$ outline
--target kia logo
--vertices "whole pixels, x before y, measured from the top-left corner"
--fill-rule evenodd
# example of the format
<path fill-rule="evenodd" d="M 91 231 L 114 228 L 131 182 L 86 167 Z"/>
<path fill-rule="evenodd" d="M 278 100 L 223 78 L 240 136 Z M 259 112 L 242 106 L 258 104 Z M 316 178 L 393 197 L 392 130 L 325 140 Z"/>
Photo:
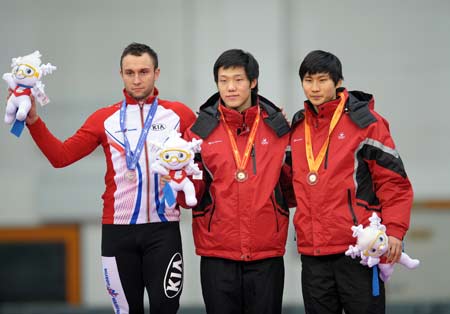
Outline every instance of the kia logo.
<path fill-rule="evenodd" d="M 168 265 L 164 279 L 164 287 L 165 295 L 169 298 L 173 298 L 177 296 L 181 291 L 183 283 L 183 262 L 181 254 L 177 252 L 173 256 L 170 261 Z"/>
<path fill-rule="evenodd" d="M 152 124 L 151 129 L 153 131 L 161 131 L 166 129 L 166 126 L 164 124 L 158 123 L 156 124 Z"/>

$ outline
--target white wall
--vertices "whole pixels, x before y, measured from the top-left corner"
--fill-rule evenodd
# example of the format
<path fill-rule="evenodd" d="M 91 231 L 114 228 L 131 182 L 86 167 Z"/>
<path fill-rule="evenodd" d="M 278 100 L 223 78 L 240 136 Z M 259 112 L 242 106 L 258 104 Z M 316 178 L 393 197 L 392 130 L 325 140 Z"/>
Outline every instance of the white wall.
<path fill-rule="evenodd" d="M 260 92 L 285 108 L 289 116 L 299 109 L 304 98 L 299 85 L 298 68 L 301 60 L 310 50 L 321 49 L 335 53 L 343 62 L 345 85 L 350 89 L 359 89 L 375 94 L 377 110 L 391 122 L 391 129 L 415 189 L 417 199 L 450 197 L 450 147 L 448 143 L 450 106 L 446 103 L 450 96 L 450 2 L 443 0 L 419 1 L 359 1 L 235 0 L 171 0 L 149 1 L 68 0 L 12 1 L 0 0 L 0 72 L 9 72 L 11 58 L 29 53 L 38 48 L 43 55 L 43 62 L 50 62 L 58 66 L 58 70 L 44 79 L 52 103 L 39 110 L 42 116 L 53 133 L 62 139 L 71 135 L 95 109 L 120 100 L 122 84 L 118 75 L 121 50 L 132 41 L 148 43 L 159 53 L 161 75 L 158 85 L 163 98 L 183 101 L 195 110 L 215 89 L 212 72 L 213 63 L 221 52 L 230 48 L 242 48 L 251 52 L 260 63 Z M 101 198 L 105 165 L 101 149 L 69 168 L 54 170 L 36 148 L 26 131 L 19 140 L 9 134 L 9 127 L 0 122 L 0 174 L 0 225 L 12 225 L 64 221 L 82 223 L 83 273 L 83 301 L 89 305 L 108 304 L 99 272 Z M 198 279 L 198 258 L 193 255 L 189 213 L 184 213 L 182 225 L 187 272 L 183 300 L 187 304 L 195 304 L 201 301 Z M 299 263 L 291 234 L 288 242 L 285 302 L 295 304 L 300 302 Z M 431 284 L 410 297 L 415 298 L 432 290 Z M 6 87 L 0 90 L 0 99 L 6 99 Z M 427 244 L 439 243 L 432 236 Z M 426 229 L 434 224 L 432 219 Z"/>

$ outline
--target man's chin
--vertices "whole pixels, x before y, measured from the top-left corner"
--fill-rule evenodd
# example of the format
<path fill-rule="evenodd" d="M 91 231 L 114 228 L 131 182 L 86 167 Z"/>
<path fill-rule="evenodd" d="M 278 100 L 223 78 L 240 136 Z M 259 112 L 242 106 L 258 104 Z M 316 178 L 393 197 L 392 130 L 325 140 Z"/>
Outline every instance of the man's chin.
<path fill-rule="evenodd" d="M 149 95 L 145 95 L 139 94 L 129 93 L 132 98 L 139 102 L 147 99 Z"/>

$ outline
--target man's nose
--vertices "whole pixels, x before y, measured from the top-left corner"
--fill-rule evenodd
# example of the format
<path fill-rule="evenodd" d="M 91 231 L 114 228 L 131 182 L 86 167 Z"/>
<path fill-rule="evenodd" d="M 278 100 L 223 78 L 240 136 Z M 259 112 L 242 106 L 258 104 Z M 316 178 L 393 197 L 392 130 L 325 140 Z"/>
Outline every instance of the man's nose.
<path fill-rule="evenodd" d="M 318 91 L 319 89 L 319 82 L 315 81 L 313 81 L 312 84 L 312 90 L 314 91 Z"/>
<path fill-rule="evenodd" d="M 232 91 L 236 89 L 236 86 L 234 82 L 229 82 L 227 88 L 229 91 Z"/>
<path fill-rule="evenodd" d="M 133 83 L 135 84 L 139 84 L 141 81 L 141 77 L 140 79 L 139 73 L 136 73 L 133 77 Z"/>

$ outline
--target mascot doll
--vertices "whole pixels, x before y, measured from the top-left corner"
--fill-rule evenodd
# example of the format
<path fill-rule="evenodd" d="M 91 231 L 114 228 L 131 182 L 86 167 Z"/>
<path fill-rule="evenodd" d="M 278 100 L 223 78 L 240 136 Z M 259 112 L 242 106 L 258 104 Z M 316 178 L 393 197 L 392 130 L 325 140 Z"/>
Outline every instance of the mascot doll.
<path fill-rule="evenodd" d="M 44 91 L 44 84 L 42 84 L 41 79 L 45 75 L 50 74 L 57 68 L 49 63 L 45 65 L 41 64 L 41 55 L 38 50 L 30 54 L 25 56 L 12 59 L 12 72 L 3 74 L 3 79 L 7 82 L 12 93 L 7 102 L 6 113 L 4 119 L 5 123 L 11 124 L 16 120 L 11 130 L 12 133 L 19 137 L 24 127 L 24 122 L 31 107 L 31 102 L 30 95 L 33 95 L 42 106 L 47 104 L 49 100 Z"/>
<path fill-rule="evenodd" d="M 194 162 L 194 157 L 195 153 L 200 152 L 202 140 L 192 140 L 192 142 L 188 142 L 181 138 L 181 134 L 173 130 L 163 144 L 151 143 L 158 148 L 157 155 L 157 159 L 151 166 L 152 171 L 159 174 L 170 178 L 164 189 L 164 202 L 160 202 L 163 207 L 164 203 L 170 207 L 175 203 L 176 197 L 178 191 L 184 191 L 186 204 L 191 207 L 197 204 L 194 185 L 188 176 L 193 174 L 193 178 L 201 178 L 202 172 Z M 158 209 L 159 213 L 163 210 Z"/>
<path fill-rule="evenodd" d="M 351 227 L 353 233 L 353 237 L 357 238 L 357 242 L 355 246 L 350 245 L 345 254 L 353 258 L 360 257 L 361 259 L 361 264 L 371 267 L 378 265 L 380 272 L 380 278 L 385 282 L 389 281 L 394 269 L 394 264 L 387 263 L 383 263 L 384 256 L 389 247 L 388 244 L 388 237 L 386 233 L 386 227 L 381 224 L 381 220 L 376 213 L 373 213 L 370 219 L 369 217 L 370 224 L 365 228 L 361 225 Z M 411 259 L 406 253 L 402 253 L 399 263 L 409 269 L 414 269 L 419 266 L 420 261 L 416 259 Z M 376 267 L 374 267 L 374 271 L 376 271 Z"/>

